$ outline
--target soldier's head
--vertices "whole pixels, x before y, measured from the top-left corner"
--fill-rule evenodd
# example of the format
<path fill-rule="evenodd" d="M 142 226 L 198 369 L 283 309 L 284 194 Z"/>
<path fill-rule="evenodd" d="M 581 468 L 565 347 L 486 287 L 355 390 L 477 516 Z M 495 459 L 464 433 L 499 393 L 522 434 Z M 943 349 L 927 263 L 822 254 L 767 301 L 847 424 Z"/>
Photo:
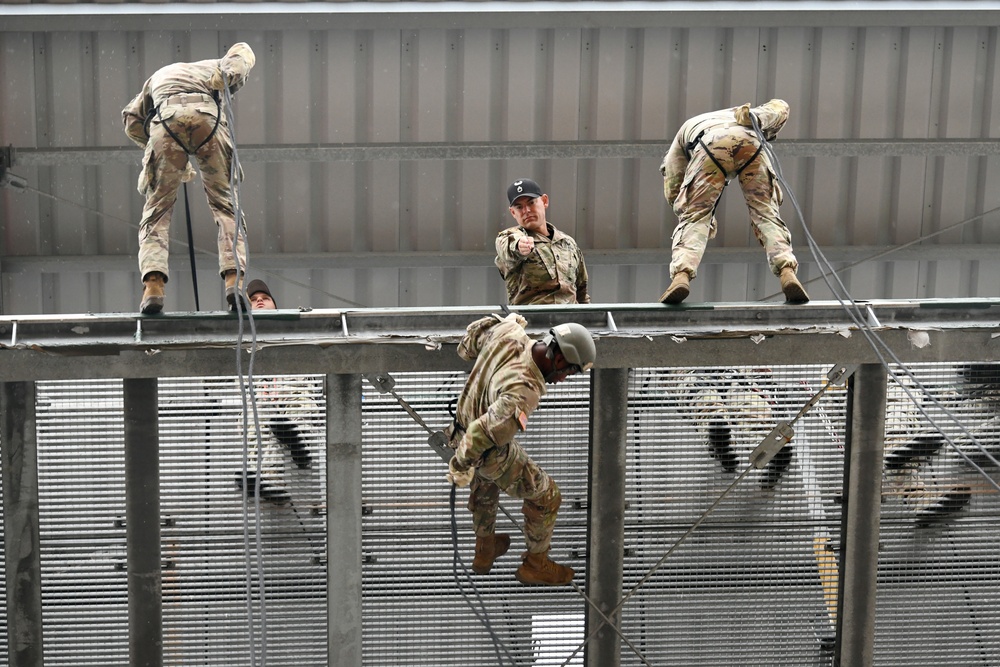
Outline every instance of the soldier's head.
<path fill-rule="evenodd" d="M 267 285 L 261 280 L 255 279 L 248 283 L 246 292 L 251 304 L 252 310 L 261 310 L 276 309 L 276 304 Z"/>
<path fill-rule="evenodd" d="M 242 41 L 232 46 L 221 60 L 220 68 L 226 76 L 231 92 L 236 92 L 244 85 L 255 62 L 255 55 L 250 46 Z"/>
<path fill-rule="evenodd" d="M 535 181 L 527 178 L 515 180 L 507 189 L 507 194 L 510 212 L 520 227 L 533 232 L 542 233 L 547 233 L 546 224 L 546 210 L 549 202 L 547 194 L 543 193 L 540 187 Z"/>
<path fill-rule="evenodd" d="M 565 323 L 554 326 L 538 345 L 540 354 L 536 356 L 535 361 L 545 377 L 545 382 L 554 384 L 563 381 L 568 377 L 591 369 L 596 359 L 596 347 L 590 332 L 578 323 Z"/>

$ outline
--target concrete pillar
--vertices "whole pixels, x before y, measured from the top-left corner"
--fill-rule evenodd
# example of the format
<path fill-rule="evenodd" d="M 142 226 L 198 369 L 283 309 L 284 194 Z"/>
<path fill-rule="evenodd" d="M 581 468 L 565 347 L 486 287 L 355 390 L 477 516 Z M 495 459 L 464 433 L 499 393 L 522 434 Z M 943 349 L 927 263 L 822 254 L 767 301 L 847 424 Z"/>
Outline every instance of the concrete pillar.
<path fill-rule="evenodd" d="M 3 505 L 8 645 L 8 663 L 10 667 L 43 667 L 42 620 L 36 422 L 35 404 L 36 392 L 34 382 L 4 382 L 0 387 L 0 449 L 2 453 Z"/>
<path fill-rule="evenodd" d="M 362 575 L 361 565 L 362 471 L 361 416 L 362 376 L 353 374 L 331 374 L 326 377 L 327 399 L 327 537 L 328 629 L 328 664 L 333 667 L 360 667 L 362 658 L 361 593 Z"/>
<path fill-rule="evenodd" d="M 158 424 L 158 388 L 156 379 L 123 379 L 125 456 L 126 529 L 130 666 L 135 667 L 163 667 L 161 550 Z"/>
<path fill-rule="evenodd" d="M 586 591 L 592 602 L 607 615 L 621 600 L 624 559 L 624 527 L 626 472 L 626 450 L 628 386 L 628 368 L 591 370 L 590 455 L 590 476 L 588 506 L 588 551 Z M 617 667 L 620 663 L 621 639 L 612 627 L 605 625 L 586 646 L 585 665 L 589 667 Z M 589 636 L 604 620 L 587 605 L 585 636 Z M 610 619 L 620 626 L 620 612 Z"/>
<path fill-rule="evenodd" d="M 874 663 L 874 646 L 878 553 L 880 530 L 881 493 L 887 382 L 887 371 L 880 364 L 865 364 L 860 366 L 850 381 L 848 399 L 848 424 L 845 456 L 844 501 L 842 520 L 842 540 L 838 611 L 837 616 L 838 638 L 835 653 L 835 664 L 852 667 L 871 667 Z"/>

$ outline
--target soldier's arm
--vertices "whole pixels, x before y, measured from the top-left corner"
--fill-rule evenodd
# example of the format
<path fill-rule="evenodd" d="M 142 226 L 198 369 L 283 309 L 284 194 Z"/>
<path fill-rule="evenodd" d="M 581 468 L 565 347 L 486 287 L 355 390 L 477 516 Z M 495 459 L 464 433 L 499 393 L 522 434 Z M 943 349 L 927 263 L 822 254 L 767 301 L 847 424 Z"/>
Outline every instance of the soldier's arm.
<path fill-rule="evenodd" d="M 519 431 L 526 430 L 528 417 L 537 407 L 539 397 L 522 384 L 523 391 L 506 392 L 490 405 L 486 413 L 468 425 L 457 452 L 459 463 L 465 466 L 474 465 L 488 448 L 508 443 L 514 438 Z"/>
<path fill-rule="evenodd" d="M 153 102 L 149 88 L 149 81 L 147 81 L 142 90 L 122 111 L 124 130 L 127 136 L 140 147 L 145 147 L 148 141 L 144 125 L 146 117 L 153 108 Z"/>
<path fill-rule="evenodd" d="M 664 196 L 669 205 L 673 206 L 682 185 L 689 160 L 684 150 L 682 132 L 678 132 L 663 160 L 660 169 L 664 179 Z"/>
<path fill-rule="evenodd" d="M 578 303 L 590 303 L 591 301 L 588 289 L 589 278 L 582 251 L 579 247 L 577 247 L 578 261 L 578 265 L 576 287 L 576 295 Z"/>
<path fill-rule="evenodd" d="M 519 266 L 524 262 L 526 256 L 521 254 L 517 249 L 517 241 L 526 234 L 518 228 L 511 228 L 501 231 L 498 235 L 495 242 L 496 250 L 495 264 L 500 271 L 502 277 L 506 278 L 508 274 Z"/>

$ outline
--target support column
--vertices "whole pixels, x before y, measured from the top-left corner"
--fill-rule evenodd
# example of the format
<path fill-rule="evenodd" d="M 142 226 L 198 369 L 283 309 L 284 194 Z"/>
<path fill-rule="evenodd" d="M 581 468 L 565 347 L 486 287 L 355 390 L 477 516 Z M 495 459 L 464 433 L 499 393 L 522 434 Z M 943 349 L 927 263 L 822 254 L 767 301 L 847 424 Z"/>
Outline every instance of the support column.
<path fill-rule="evenodd" d="M 340 667 L 360 667 L 362 663 L 361 602 L 362 571 L 361 567 L 362 471 L 361 418 L 362 376 L 353 374 L 331 374 L 326 377 L 327 403 L 327 547 L 328 665 Z"/>
<path fill-rule="evenodd" d="M 835 664 L 853 667 L 870 667 L 874 662 L 874 646 L 878 553 L 880 533 L 881 493 L 887 383 L 887 371 L 880 364 L 863 364 L 850 380 L 848 399 L 848 423 L 845 454 L 844 501 L 842 520 L 841 574 L 839 588 L 837 622 L 838 627 Z"/>
<path fill-rule="evenodd" d="M 591 600 L 607 615 L 621 600 L 624 559 L 624 534 L 628 384 L 628 369 L 593 369 L 591 378 L 590 417 L 590 469 L 588 511 L 588 526 L 587 593 Z M 586 646 L 585 663 L 586 667 L 616 667 L 620 665 L 621 639 L 612 627 L 605 625 Z M 585 636 L 589 636 L 604 620 L 587 605 Z M 610 619 L 620 628 L 620 611 Z"/>
<path fill-rule="evenodd" d="M 123 379 L 125 456 L 125 484 L 129 635 L 130 664 L 134 667 L 161 667 L 163 663 L 161 542 L 158 427 L 158 388 L 156 379 Z"/>
<path fill-rule="evenodd" d="M 42 619 L 36 423 L 35 403 L 36 391 L 34 382 L 4 382 L 0 387 L 0 449 L 2 453 L 3 505 L 8 645 L 10 667 L 43 667 Z"/>

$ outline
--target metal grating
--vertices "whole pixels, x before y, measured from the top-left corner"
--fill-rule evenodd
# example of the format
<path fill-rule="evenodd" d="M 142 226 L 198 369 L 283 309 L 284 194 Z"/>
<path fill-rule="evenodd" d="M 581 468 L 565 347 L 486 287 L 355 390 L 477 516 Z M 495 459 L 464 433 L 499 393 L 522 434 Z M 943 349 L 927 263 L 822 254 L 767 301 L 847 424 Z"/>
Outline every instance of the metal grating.
<path fill-rule="evenodd" d="M 162 539 L 165 568 L 163 582 L 164 664 L 249 665 L 251 640 L 247 618 L 247 545 L 253 584 L 254 642 L 270 666 L 326 665 L 325 401 L 322 376 L 279 376 L 256 379 L 255 390 L 264 447 L 262 483 L 287 490 L 291 503 L 281 506 L 261 501 L 260 526 L 264 589 L 260 604 L 254 502 L 248 502 L 249 522 L 245 538 L 242 500 L 235 479 L 243 473 L 242 400 L 234 377 L 160 381 L 161 491 L 164 521 Z M 269 435 L 268 428 L 281 414 L 293 417 L 298 436 L 311 457 L 310 468 L 299 468 L 288 451 Z M 257 436 L 251 421 L 249 444 Z M 250 456 L 249 470 L 254 471 L 257 458 Z"/>
<path fill-rule="evenodd" d="M 382 395 L 366 384 L 364 396 L 363 463 L 363 664 L 375 666 L 404 665 L 535 664 L 561 664 L 582 637 L 584 607 L 582 599 L 570 588 L 542 589 L 522 586 L 512 577 L 524 545 L 518 529 L 500 511 L 496 531 L 511 533 L 512 547 L 487 576 L 475 575 L 454 564 L 449 493 L 444 464 L 426 444 L 427 436 L 389 395 Z M 551 558 L 576 569 L 578 582 L 585 573 L 589 389 L 587 378 L 574 378 L 550 389 L 519 441 L 559 485 L 563 498 L 553 538 Z M 451 423 L 447 404 L 458 396 L 465 381 L 465 373 L 409 373 L 396 376 L 396 390 L 434 429 Z M 459 556 L 468 568 L 475 548 L 466 488 L 458 490 L 455 509 Z M 501 505 L 521 524 L 522 518 L 519 502 L 501 494 Z M 496 637 L 495 643 L 479 619 L 485 615 Z"/>
<path fill-rule="evenodd" d="M 37 382 L 36 408 L 38 465 L 39 524 L 44 652 L 47 666 L 128 665 L 128 600 L 125 539 L 124 440 L 122 385 L 120 381 Z"/>
<path fill-rule="evenodd" d="M 1000 364 L 921 364 L 912 366 L 913 378 L 901 377 L 899 382 L 890 380 L 887 397 L 886 444 L 876 625 L 876 653 L 879 666 L 994 665 L 1000 661 L 1000 562 L 996 557 L 996 538 L 1000 504 L 995 486 L 1000 479 L 996 467 L 973 441 L 973 437 L 996 459 L 1000 453 Z M 905 388 L 919 399 L 916 405 L 907 397 Z M 971 466 L 978 465 L 988 477 Z"/>
<path fill-rule="evenodd" d="M 47 665 L 128 665 L 128 618 L 125 537 L 123 424 L 121 382 L 39 382 L 38 414 L 44 632 Z M 242 468 L 242 402 L 235 378 L 195 378 L 159 382 L 163 623 L 165 664 L 248 665 L 250 645 L 242 498 L 234 478 Z M 325 406 L 321 377 L 282 376 L 257 381 L 258 411 L 262 425 L 270 423 L 293 397 L 302 397 L 298 416 L 315 426 L 299 432 L 312 457 L 311 468 L 302 470 L 279 448 L 265 446 L 264 468 L 279 476 L 291 496 L 291 503 L 280 507 L 264 502 L 261 507 L 261 546 L 265 586 L 262 618 L 259 587 L 254 583 L 254 637 L 258 647 L 265 645 L 268 665 L 321 665 L 326 663 L 325 477 Z M 250 503 L 249 539 L 253 582 L 259 581 L 255 547 L 255 507 Z"/>
<path fill-rule="evenodd" d="M 6 553 L 5 546 L 6 542 L 4 512 L 0 511 L 0 667 L 7 667 L 8 661 L 9 642 L 8 641 L 9 631 L 7 619 L 7 606 L 6 563 Z M 3 466 L 2 457 L 0 457 L 0 499 L 3 499 Z M 0 434 L 0 452 L 4 446 L 2 434 Z"/>
<path fill-rule="evenodd" d="M 652 570 L 748 466 L 748 454 L 778 421 L 788 421 L 825 384 L 828 366 L 644 368 L 629 371 L 624 595 L 649 575 L 623 608 L 622 631 L 650 664 L 687 666 L 737 664 L 831 665 L 836 613 L 847 391 L 833 387 L 796 425 L 788 465 L 779 477 L 752 469 L 696 530 Z M 913 375 L 888 384 L 876 633 L 876 665 L 990 665 L 1000 663 L 1000 565 L 995 556 L 997 467 L 971 442 L 973 437 L 995 458 L 1000 451 L 1000 364 L 913 364 Z M 394 400 L 366 384 L 363 389 L 362 658 L 364 665 L 560 665 L 583 640 L 584 602 L 572 589 L 523 588 L 512 576 L 521 548 L 514 526 L 501 514 L 497 528 L 514 533 L 514 544 L 491 574 L 469 580 L 456 570 L 445 467 L 426 444 L 427 435 Z M 127 665 L 128 647 L 121 381 L 39 381 L 37 407 L 45 665 Z M 233 479 L 242 464 L 241 399 L 234 377 L 164 379 L 159 382 L 164 638 L 165 665 L 247 665 L 249 660 L 243 507 Z M 326 665 L 325 450 L 323 375 L 260 378 L 256 394 L 262 423 L 270 423 L 290 398 L 300 397 L 312 467 L 300 470 L 286 452 L 263 460 L 280 471 L 293 505 L 261 507 L 268 665 Z M 521 442 L 560 485 L 564 496 L 551 555 L 577 569 L 577 583 L 586 576 L 589 378 L 574 378 L 549 390 Z M 396 389 L 434 429 L 449 423 L 448 406 L 464 385 L 464 372 L 395 374 Z M 456 503 L 458 554 L 468 566 L 475 543 L 462 489 Z M 253 631 L 258 647 L 265 630 L 255 594 Z M 622 665 L 641 665 L 641 659 L 623 644 Z M 519 503 L 502 496 L 502 503 L 520 523 Z M 496 643 L 476 615 L 488 617 Z M 906 397 L 904 388 L 917 395 L 919 408 Z"/>
<path fill-rule="evenodd" d="M 690 536 L 674 550 L 624 607 L 623 630 L 642 649 L 645 659 L 656 665 L 784 664 L 811 665 L 832 658 L 836 596 L 836 567 L 833 559 L 839 534 L 839 501 L 842 485 L 845 391 L 832 389 L 795 427 L 795 438 L 765 469 L 748 473 Z M 824 384 L 829 367 L 801 366 L 762 368 L 641 369 L 632 372 L 630 394 L 624 595 L 645 577 L 748 466 L 748 455 L 780 420 L 789 421 Z M 641 664 L 637 656 L 623 649 L 623 665 Z M 784 472 L 774 466 L 783 459 Z"/>

